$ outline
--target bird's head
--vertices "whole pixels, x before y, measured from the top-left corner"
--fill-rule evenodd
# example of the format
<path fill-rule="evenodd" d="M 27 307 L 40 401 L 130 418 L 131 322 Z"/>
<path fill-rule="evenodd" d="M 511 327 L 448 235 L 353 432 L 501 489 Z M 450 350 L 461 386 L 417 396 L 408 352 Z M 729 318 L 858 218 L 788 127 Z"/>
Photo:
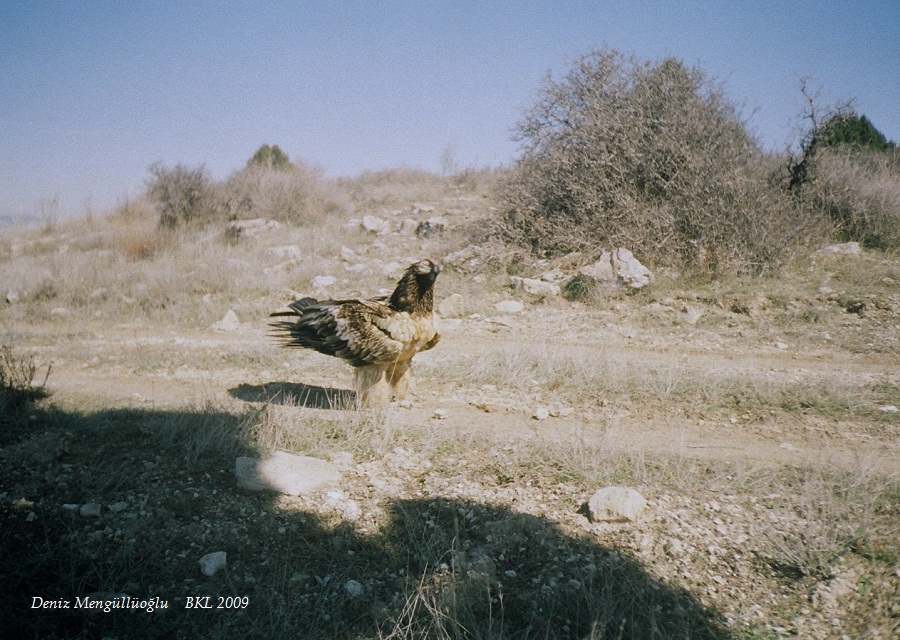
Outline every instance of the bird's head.
<path fill-rule="evenodd" d="M 429 280 L 433 282 L 442 269 L 440 265 L 429 259 L 424 259 L 411 265 L 410 270 L 414 272 L 418 280 Z"/>
<path fill-rule="evenodd" d="M 409 266 L 397 286 L 390 299 L 390 304 L 394 309 L 406 311 L 414 309 L 421 312 L 426 311 L 430 313 L 432 307 L 433 293 L 433 286 L 436 279 L 441 270 L 441 266 L 430 259 L 424 259 Z"/>

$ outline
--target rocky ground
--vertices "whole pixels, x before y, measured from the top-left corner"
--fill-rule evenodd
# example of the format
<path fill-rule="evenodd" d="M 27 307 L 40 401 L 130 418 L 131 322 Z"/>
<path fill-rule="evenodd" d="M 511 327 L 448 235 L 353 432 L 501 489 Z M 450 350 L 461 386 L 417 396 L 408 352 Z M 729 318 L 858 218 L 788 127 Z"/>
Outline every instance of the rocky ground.
<path fill-rule="evenodd" d="M 7 343 L 53 366 L 46 384 L 53 396 L 5 416 L 0 437 L 0 516 L 3 520 L 2 615 L 15 637 L 672 638 L 900 638 L 900 417 L 899 262 L 881 255 L 820 257 L 794 278 L 691 287 L 661 273 L 641 291 L 614 289 L 574 302 L 529 281 L 561 286 L 579 268 L 562 262 L 496 265 L 480 248 L 440 244 L 447 227 L 464 224 L 474 209 L 437 202 L 351 221 L 353 245 L 311 267 L 283 243 L 284 229 L 265 225 L 253 236 L 281 271 L 303 270 L 293 293 L 356 295 L 406 265 L 383 256 L 435 255 L 448 264 L 437 285 L 444 338 L 435 350 L 417 357 L 412 401 L 367 413 L 352 408 L 350 368 L 317 354 L 281 351 L 266 337 L 265 314 L 291 296 L 282 291 L 196 313 L 204 323 L 112 312 L 100 305 L 85 313 L 25 293 L 2 309 Z M 240 457 L 263 461 L 273 450 L 292 453 L 276 475 L 289 486 L 259 492 L 235 474 Z M 325 461 L 322 483 L 289 480 L 298 455 Z M 626 487 L 634 501 L 603 511 L 595 494 L 605 487 Z M 84 608 L 85 599 L 138 608 L 103 612 Z M 4 269 L 30 253 L 8 242 Z M 212 609 L 185 606 L 207 595 Z M 31 608 L 64 600 L 71 608 Z"/>

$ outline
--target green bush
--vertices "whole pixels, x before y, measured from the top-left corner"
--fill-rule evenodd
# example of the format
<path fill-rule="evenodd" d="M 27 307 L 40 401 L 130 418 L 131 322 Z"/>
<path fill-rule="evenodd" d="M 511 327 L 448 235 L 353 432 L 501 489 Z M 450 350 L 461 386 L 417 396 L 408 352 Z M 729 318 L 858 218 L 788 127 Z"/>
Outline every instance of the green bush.
<path fill-rule="evenodd" d="M 860 149 L 875 151 L 889 151 L 896 148 L 895 143 L 887 140 L 883 133 L 878 130 L 865 115 L 860 115 L 852 111 L 847 113 L 838 113 L 827 119 L 816 133 L 813 142 L 828 147 L 848 146 Z"/>
<path fill-rule="evenodd" d="M 516 128 L 523 152 L 499 193 L 504 208 L 495 232 L 505 240 L 546 256 L 577 250 L 593 253 L 614 246 L 627 246 L 643 261 L 713 272 L 758 271 L 778 263 L 822 233 L 817 216 L 789 201 L 772 181 L 766 161 L 724 93 L 698 69 L 690 69 L 672 58 L 653 65 L 606 50 L 582 56 L 562 81 L 547 80 L 536 101 Z"/>
<path fill-rule="evenodd" d="M 272 146 L 265 144 L 258 148 L 254 154 L 247 162 L 247 167 L 259 166 L 277 170 L 288 170 L 294 167 L 286 153 L 277 145 Z"/>

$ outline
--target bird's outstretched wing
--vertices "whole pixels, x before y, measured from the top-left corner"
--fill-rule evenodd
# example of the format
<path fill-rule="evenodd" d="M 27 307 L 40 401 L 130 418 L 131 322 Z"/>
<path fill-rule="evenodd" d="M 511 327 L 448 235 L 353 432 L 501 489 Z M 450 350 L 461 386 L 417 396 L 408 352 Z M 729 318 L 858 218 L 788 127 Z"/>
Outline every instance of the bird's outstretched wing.
<path fill-rule="evenodd" d="M 311 348 L 319 352 L 344 359 L 354 366 L 393 363 L 410 358 L 418 351 L 433 347 L 439 338 L 431 319 L 414 318 L 408 312 L 399 312 L 391 308 L 384 299 L 318 301 L 311 298 L 303 298 L 288 305 L 290 310 L 271 315 L 290 318 L 272 323 L 273 333 L 287 347 Z"/>

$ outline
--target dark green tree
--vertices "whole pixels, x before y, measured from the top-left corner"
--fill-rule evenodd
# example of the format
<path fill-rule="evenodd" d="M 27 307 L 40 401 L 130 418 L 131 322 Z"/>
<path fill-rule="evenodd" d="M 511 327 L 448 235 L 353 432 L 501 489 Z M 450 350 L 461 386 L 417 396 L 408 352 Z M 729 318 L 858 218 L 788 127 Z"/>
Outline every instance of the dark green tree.
<path fill-rule="evenodd" d="M 824 122 L 818 134 L 816 142 L 821 145 L 833 147 L 846 145 L 868 150 L 883 151 L 891 150 L 896 147 L 895 143 L 886 139 L 885 135 L 878 130 L 865 115 L 860 115 L 854 112 L 836 114 Z"/>
<path fill-rule="evenodd" d="M 277 145 L 262 144 L 256 151 L 247 163 L 247 167 L 254 166 L 261 166 L 279 170 L 287 170 L 294 167 L 287 154 Z"/>

